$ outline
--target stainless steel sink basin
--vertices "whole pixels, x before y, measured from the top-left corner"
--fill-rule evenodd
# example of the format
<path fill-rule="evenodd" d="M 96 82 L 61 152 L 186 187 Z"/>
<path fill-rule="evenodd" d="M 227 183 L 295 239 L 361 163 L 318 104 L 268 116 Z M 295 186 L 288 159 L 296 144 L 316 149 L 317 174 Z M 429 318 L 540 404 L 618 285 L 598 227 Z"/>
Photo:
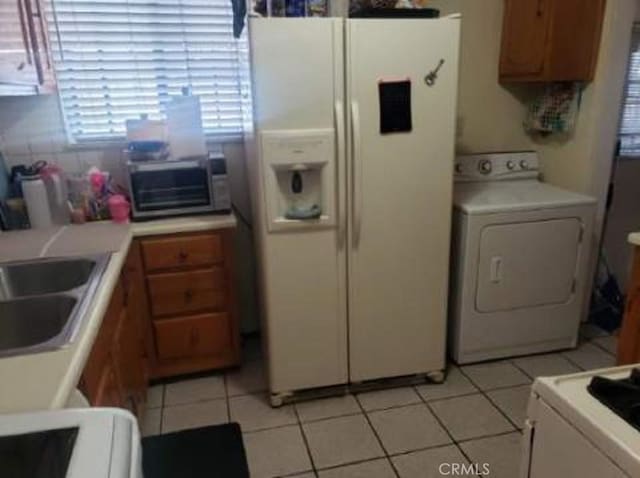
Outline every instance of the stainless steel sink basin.
<path fill-rule="evenodd" d="M 0 264 L 0 357 L 28 354 L 52 350 L 64 347 L 73 341 L 86 315 L 110 256 L 109 253 L 97 256 L 59 259 L 58 258 Z"/>
<path fill-rule="evenodd" d="M 0 350 L 7 350 L 31 347 L 52 341 L 55 337 L 60 337 L 78 300 L 72 296 L 58 295 L 49 296 L 0 302 Z"/>
<path fill-rule="evenodd" d="M 0 265 L 0 300 L 7 300 L 19 297 L 47 294 L 71 290 L 86 284 L 97 263 L 93 260 L 82 258 L 77 259 L 43 260 L 31 262 L 22 262 Z"/>

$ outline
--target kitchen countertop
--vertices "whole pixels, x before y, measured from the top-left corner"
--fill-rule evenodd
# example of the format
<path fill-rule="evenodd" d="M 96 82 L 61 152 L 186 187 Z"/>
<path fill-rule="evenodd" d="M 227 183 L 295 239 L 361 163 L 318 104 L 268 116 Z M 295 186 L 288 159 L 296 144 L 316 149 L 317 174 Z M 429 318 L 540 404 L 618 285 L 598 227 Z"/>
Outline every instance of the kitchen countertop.
<path fill-rule="evenodd" d="M 63 408 L 76 387 L 94 342 L 133 237 L 161 234 L 202 231 L 235 227 L 237 218 L 232 214 L 165 219 L 122 225 L 106 222 L 90 223 L 83 225 L 60 226 L 49 229 L 5 232 L 0 235 L 0 262 L 31 259 L 40 257 L 79 256 L 107 252 L 111 253 L 110 261 L 104 272 L 89 310 L 73 343 L 63 349 L 35 354 L 0 358 L 0 413 L 4 413 L 43 409 Z"/>
<path fill-rule="evenodd" d="M 635 233 L 630 233 L 628 236 L 628 242 L 636 246 L 640 246 L 640 232 L 633 232 Z"/>

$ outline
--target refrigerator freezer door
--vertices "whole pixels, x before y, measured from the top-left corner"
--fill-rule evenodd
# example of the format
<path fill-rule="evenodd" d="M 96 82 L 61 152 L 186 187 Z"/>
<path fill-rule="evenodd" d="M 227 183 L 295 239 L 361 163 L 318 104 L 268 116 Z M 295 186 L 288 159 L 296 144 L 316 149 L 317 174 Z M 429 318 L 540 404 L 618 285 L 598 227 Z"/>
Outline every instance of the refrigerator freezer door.
<path fill-rule="evenodd" d="M 260 281 L 264 311 L 263 329 L 268 353 L 268 375 L 274 402 L 291 391 L 347 383 L 346 258 L 343 228 L 345 209 L 345 161 L 342 125 L 344 77 L 343 20 L 321 18 L 279 18 L 252 19 L 250 25 L 256 142 L 247 149 L 257 147 L 260 154 L 247 156 L 254 195 L 254 226 L 260 259 Z M 284 177 L 293 194 L 303 197 L 307 188 L 336 196 L 322 201 L 330 220 L 292 220 L 298 227 L 272 228 L 269 209 L 270 197 L 267 188 L 270 169 L 280 161 L 293 171 L 287 171 Z M 277 136 L 308 138 L 313 131 L 321 140 L 328 133 L 331 137 L 317 148 L 302 147 L 306 160 L 313 163 L 315 155 L 319 154 L 323 174 L 313 176 L 313 164 L 298 163 L 290 158 L 288 146 L 280 151 L 263 149 L 265 137 L 273 138 Z M 315 180 L 332 182 L 331 187 L 314 184 Z M 303 212 L 310 204 L 301 203 Z"/>
<path fill-rule="evenodd" d="M 433 372 L 444 369 L 453 168 L 458 67 L 459 19 L 445 18 L 434 20 L 347 20 L 347 93 L 350 98 L 350 200 L 351 207 L 349 263 L 349 336 L 350 380 L 355 382 L 379 378 Z M 411 81 L 411 132 L 380 134 L 379 82 L 407 80 Z M 429 86 L 424 78 L 440 65 L 435 81 Z"/>

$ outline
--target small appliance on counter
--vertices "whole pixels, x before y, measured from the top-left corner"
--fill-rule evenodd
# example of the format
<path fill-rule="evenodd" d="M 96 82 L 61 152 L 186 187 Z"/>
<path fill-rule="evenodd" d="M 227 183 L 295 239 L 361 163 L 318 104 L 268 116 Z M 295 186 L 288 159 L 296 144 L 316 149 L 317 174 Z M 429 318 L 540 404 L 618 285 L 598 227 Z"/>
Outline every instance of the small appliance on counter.
<path fill-rule="evenodd" d="M 130 192 L 132 216 L 134 220 L 144 220 L 172 216 L 205 213 L 228 213 L 231 209 L 231 203 L 226 168 L 226 160 L 221 153 L 210 153 L 208 157 L 179 160 L 168 159 L 164 160 L 139 162 L 130 160 L 126 161 L 128 187 Z"/>

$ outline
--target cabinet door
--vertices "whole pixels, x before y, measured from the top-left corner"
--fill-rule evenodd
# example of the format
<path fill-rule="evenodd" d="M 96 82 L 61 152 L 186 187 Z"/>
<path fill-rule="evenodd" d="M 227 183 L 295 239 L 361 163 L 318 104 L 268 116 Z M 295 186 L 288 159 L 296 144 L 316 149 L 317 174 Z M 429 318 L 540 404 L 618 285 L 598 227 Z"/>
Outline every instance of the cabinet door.
<path fill-rule="evenodd" d="M 110 360 L 106 362 L 101 375 L 95 396 L 91 404 L 97 407 L 122 407 L 124 402 L 123 390 L 118 378 L 113 362 Z"/>
<path fill-rule="evenodd" d="M 548 31 L 552 0 L 506 0 L 503 24 L 500 66 L 500 77 L 534 76 L 541 75 L 544 69 Z"/>
<path fill-rule="evenodd" d="M 145 287 L 145 280 L 140 248 L 140 243 L 135 239 L 131 245 L 122 276 L 127 289 L 126 304 L 128 314 L 137 324 L 140 342 L 141 342 L 139 347 L 143 362 L 144 377 L 148 378 L 151 367 L 154 365 L 154 357 L 153 334 L 150 321 L 150 316 Z"/>
<path fill-rule="evenodd" d="M 84 369 L 82 378 L 83 390 L 92 405 L 96 405 L 100 392 L 99 390 L 104 380 L 104 371 L 107 366 L 107 362 L 111 360 L 114 333 L 123 310 L 124 296 L 123 288 L 121 284 L 117 284 L 114 290 L 108 307 Z"/>
<path fill-rule="evenodd" d="M 128 409 L 137 416 L 141 415 L 144 402 L 144 391 L 146 384 L 146 379 L 144 373 L 144 365 L 143 361 L 140 336 L 136 320 L 128 315 L 126 309 L 124 309 L 114 336 L 114 347 L 113 352 L 116 371 L 122 385 L 124 400 L 124 407 Z"/>
<path fill-rule="evenodd" d="M 552 42 L 548 55 L 548 63 L 546 68 L 545 75 L 550 81 L 587 81 L 593 78 L 600 42 L 602 21 L 604 14 L 605 0 L 554 0 L 553 5 L 553 12 L 549 36 Z"/>
<path fill-rule="evenodd" d="M 215 313 L 171 319 L 158 320 L 154 322 L 158 355 L 161 360 L 167 360 L 191 357 L 229 355 L 232 346 L 232 328 L 228 313 Z"/>
<path fill-rule="evenodd" d="M 29 19 L 25 3 L 21 0 L 2 0 L 0 4 L 0 83 L 28 86 L 34 86 L 38 84 L 38 77 L 36 69 L 36 63 L 32 53 L 32 48 L 29 27 Z"/>
<path fill-rule="evenodd" d="M 155 317 L 159 317 L 208 310 L 221 310 L 226 306 L 227 294 L 224 269 L 216 266 L 208 269 L 181 272 L 157 274 L 148 276 L 149 294 L 152 313 Z"/>

